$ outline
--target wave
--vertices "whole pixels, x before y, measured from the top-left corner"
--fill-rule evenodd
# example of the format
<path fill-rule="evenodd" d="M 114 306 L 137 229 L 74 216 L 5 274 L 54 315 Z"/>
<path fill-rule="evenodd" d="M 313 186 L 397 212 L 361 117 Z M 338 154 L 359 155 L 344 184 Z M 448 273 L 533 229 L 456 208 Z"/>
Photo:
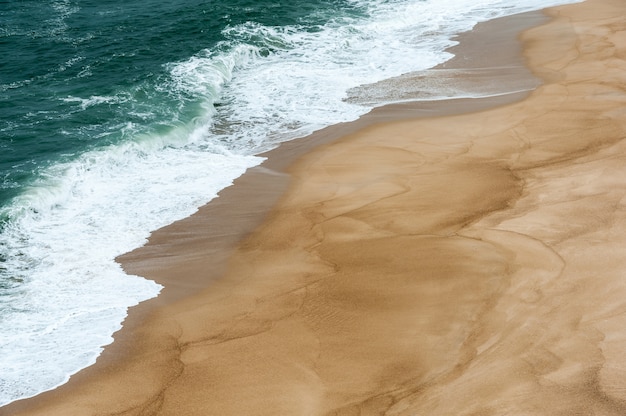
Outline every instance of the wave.
<path fill-rule="evenodd" d="M 0 287 L 0 323 L 3 333 L 0 343 L 3 370 L 0 376 L 0 404 L 18 397 L 31 395 L 64 382 L 70 374 L 94 362 L 102 347 L 112 341 L 111 334 L 119 329 L 129 307 L 158 294 L 161 286 L 142 278 L 126 275 L 114 260 L 117 256 L 144 244 L 150 231 L 189 215 L 251 166 L 261 162 L 259 157 L 235 155 L 223 149 L 215 148 L 210 152 L 170 147 L 154 151 L 154 143 L 146 141 L 147 146 L 136 143 L 89 152 L 74 161 L 51 166 L 42 173 L 37 181 L 1 211 L 4 220 L 0 242 L 1 275 L 6 287 Z M 37 380 L 26 385 L 23 380 Z"/>

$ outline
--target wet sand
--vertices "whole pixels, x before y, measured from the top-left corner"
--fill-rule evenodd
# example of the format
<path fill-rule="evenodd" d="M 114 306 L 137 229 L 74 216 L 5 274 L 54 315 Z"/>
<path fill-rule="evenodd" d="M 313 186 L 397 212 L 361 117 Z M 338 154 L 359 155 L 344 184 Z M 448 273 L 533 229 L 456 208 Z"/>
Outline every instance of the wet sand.
<path fill-rule="evenodd" d="M 528 67 L 545 82 L 521 101 L 513 102 L 519 95 L 384 107 L 356 123 L 327 128 L 313 139 L 289 143 L 192 217 L 155 232 L 148 246 L 120 258 L 125 269 L 165 284 L 164 295 L 133 309 L 123 329 L 95 366 L 76 375 L 62 388 L 0 409 L 0 415 L 463 415 L 626 415 L 626 255 L 626 59 L 626 3 L 620 0 L 590 0 L 549 10 L 550 23 L 525 31 L 521 39 Z M 498 47 L 508 50 L 516 44 L 502 41 Z"/>

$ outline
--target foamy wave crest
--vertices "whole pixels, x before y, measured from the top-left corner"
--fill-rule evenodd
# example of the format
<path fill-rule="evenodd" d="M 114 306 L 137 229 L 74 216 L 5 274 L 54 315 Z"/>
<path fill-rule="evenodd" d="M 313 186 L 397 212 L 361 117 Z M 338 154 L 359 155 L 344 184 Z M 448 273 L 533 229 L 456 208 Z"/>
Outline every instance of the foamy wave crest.
<path fill-rule="evenodd" d="M 230 42 L 222 42 L 213 49 L 208 49 L 185 61 L 168 65 L 172 83 L 166 86 L 178 93 L 194 99 L 200 98 L 204 100 L 205 108 L 211 108 L 222 96 L 224 85 L 232 80 L 235 70 L 256 62 L 261 54 L 261 50 L 256 46 L 243 43 L 230 44 Z"/>
<path fill-rule="evenodd" d="M 123 103 L 129 100 L 129 97 L 117 96 L 91 96 L 88 98 L 83 98 L 71 96 L 62 99 L 63 101 L 69 103 L 78 103 L 83 111 L 90 107 L 103 104 L 118 104 Z"/>

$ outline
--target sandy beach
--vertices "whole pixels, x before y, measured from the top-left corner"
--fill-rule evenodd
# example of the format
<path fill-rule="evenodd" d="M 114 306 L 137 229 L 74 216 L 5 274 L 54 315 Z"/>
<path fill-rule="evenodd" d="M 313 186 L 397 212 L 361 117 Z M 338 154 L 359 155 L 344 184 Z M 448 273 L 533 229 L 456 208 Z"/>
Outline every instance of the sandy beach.
<path fill-rule="evenodd" d="M 268 161 L 245 175 L 195 215 L 154 233 L 148 245 L 118 259 L 126 270 L 164 284 L 163 295 L 133 308 L 123 328 L 95 364 L 55 390 L 0 408 L 0 415 L 504 415 L 626 415 L 626 118 L 626 4 L 621 0 L 590 0 L 553 9 L 506 18 L 461 37 L 457 58 L 440 68 L 380 86 L 379 91 L 392 91 L 390 86 L 442 77 L 475 88 L 503 87 L 508 93 L 485 98 L 399 104 L 378 109 L 359 121 L 326 128 L 309 139 L 291 142 L 268 154 Z"/>

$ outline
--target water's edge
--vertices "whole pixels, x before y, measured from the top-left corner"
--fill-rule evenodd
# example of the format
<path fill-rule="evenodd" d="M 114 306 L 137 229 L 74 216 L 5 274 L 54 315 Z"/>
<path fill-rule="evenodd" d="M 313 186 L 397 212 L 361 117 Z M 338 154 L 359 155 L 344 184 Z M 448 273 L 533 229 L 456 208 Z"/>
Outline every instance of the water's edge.
<path fill-rule="evenodd" d="M 452 48 L 455 58 L 434 69 L 402 77 L 401 82 L 417 78 L 424 82 L 430 79 L 445 80 L 450 71 L 472 69 L 477 75 L 476 67 L 492 68 L 503 66 L 501 53 L 482 54 L 478 60 L 473 59 L 481 51 L 514 51 L 507 54 L 506 66 L 520 69 L 494 81 L 518 83 L 523 76 L 525 87 L 520 90 L 519 85 L 509 84 L 511 93 L 501 93 L 481 98 L 464 98 L 434 101 L 415 101 L 416 97 L 399 100 L 407 102 L 378 107 L 354 122 L 337 124 L 323 129 L 309 136 L 283 143 L 275 149 L 259 155 L 268 158 L 262 165 L 251 168 L 215 198 L 189 217 L 152 232 L 147 244 L 116 258 L 127 273 L 145 277 L 165 286 L 160 295 L 130 308 L 121 330 L 114 334 L 114 342 L 105 347 L 95 364 L 74 374 L 67 383 L 29 399 L 18 400 L 2 408 L 10 413 L 27 407 L 29 402 L 41 400 L 60 394 L 105 370 L 109 371 L 119 365 L 134 352 L 134 338 L 140 336 L 141 322 L 157 311 L 159 307 L 176 301 L 207 287 L 224 272 L 229 255 L 239 242 L 262 222 L 289 185 L 289 176 L 284 172 L 297 158 L 314 148 L 326 144 L 371 125 L 383 122 L 412 118 L 464 113 L 496 107 L 524 99 L 539 83 L 524 66 L 517 35 L 522 31 L 546 22 L 547 18 L 540 10 L 499 18 L 478 24 L 474 30 L 458 36 L 459 45 Z M 174 263 L 188 261 L 194 255 L 188 251 L 191 247 L 214 259 L 214 266 L 201 281 L 191 281 L 167 274 Z M 370 90 L 385 91 L 397 83 L 396 78 L 370 86 Z M 491 76 L 482 79 L 495 79 Z"/>

